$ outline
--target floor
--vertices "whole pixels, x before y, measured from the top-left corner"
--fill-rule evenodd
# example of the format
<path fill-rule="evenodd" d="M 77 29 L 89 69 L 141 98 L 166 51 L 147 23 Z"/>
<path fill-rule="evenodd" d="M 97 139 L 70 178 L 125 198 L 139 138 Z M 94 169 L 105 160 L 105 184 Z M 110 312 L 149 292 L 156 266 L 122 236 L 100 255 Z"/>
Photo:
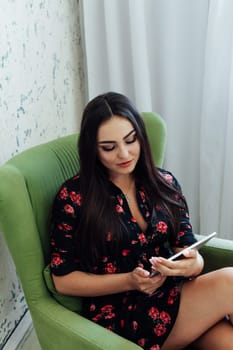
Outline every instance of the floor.
<path fill-rule="evenodd" d="M 17 348 L 16 350 L 41 350 L 37 337 L 33 328 L 32 328 L 30 332 L 21 343 Z"/>

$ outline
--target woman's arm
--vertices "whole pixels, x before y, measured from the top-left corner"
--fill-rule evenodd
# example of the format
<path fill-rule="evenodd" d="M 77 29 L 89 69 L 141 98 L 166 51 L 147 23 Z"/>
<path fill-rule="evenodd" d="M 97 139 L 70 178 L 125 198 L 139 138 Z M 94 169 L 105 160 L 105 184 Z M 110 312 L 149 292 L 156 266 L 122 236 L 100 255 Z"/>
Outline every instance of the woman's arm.
<path fill-rule="evenodd" d="M 129 273 L 112 274 L 98 275 L 84 272 L 80 271 L 74 271 L 66 275 L 60 276 L 52 275 L 55 287 L 58 293 L 66 295 L 81 296 L 86 296 L 84 297 L 93 296 L 100 296 L 117 293 L 123 292 L 131 290 L 130 279 Z"/>
<path fill-rule="evenodd" d="M 55 287 L 58 293 L 66 295 L 81 296 L 89 297 L 92 296 L 101 296 L 124 292 L 132 290 L 137 290 L 147 294 L 151 294 L 164 283 L 166 277 L 159 275 L 152 278 L 149 277 L 150 273 L 142 268 L 138 267 L 131 272 L 125 273 L 107 274 L 99 275 L 78 271 L 74 271 L 68 274 L 61 276 L 52 275 Z"/>

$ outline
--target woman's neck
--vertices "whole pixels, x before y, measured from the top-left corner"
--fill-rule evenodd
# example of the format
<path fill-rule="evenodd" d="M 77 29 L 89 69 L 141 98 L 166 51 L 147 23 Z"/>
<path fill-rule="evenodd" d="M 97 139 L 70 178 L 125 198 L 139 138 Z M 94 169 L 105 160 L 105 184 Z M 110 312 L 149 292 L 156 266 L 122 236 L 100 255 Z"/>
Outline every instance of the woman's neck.
<path fill-rule="evenodd" d="M 124 175 L 120 176 L 110 179 L 116 186 L 120 188 L 123 193 L 127 193 L 134 188 L 135 182 L 134 176 L 131 174 L 129 175 Z"/>

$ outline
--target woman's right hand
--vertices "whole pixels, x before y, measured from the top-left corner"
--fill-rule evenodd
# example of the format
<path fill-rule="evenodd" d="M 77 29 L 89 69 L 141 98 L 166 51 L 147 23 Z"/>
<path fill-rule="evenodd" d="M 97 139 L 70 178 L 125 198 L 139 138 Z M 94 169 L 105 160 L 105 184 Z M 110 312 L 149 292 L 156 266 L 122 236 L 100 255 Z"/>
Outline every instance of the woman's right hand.
<path fill-rule="evenodd" d="M 156 276 L 152 277 L 150 277 L 150 273 L 146 270 L 145 270 L 140 267 L 136 267 L 133 271 L 129 273 L 130 279 L 130 283 L 132 287 L 133 290 L 137 290 L 147 294 L 152 294 L 163 284 L 166 279 L 166 276 L 162 276 L 161 274 L 157 274 Z"/>

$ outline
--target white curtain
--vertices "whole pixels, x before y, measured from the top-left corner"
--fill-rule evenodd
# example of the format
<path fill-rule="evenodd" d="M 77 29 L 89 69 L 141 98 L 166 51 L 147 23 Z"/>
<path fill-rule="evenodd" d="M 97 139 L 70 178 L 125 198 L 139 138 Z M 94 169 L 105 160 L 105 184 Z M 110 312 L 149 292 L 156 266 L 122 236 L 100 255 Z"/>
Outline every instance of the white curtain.
<path fill-rule="evenodd" d="M 175 174 L 181 184 L 189 205 L 194 231 L 205 234 L 215 230 L 223 237 L 233 238 L 231 231 L 231 216 L 233 212 L 231 180 L 230 176 L 233 173 L 231 135 L 233 119 L 232 110 L 233 87 L 232 82 L 233 68 L 232 47 L 233 21 L 231 17 L 233 13 L 233 0 L 84 0 L 81 2 L 83 17 L 83 38 L 85 46 L 88 95 L 88 99 L 108 90 L 124 93 L 134 101 L 140 111 L 155 111 L 161 114 L 167 123 L 168 135 L 166 158 L 164 166 Z"/>
<path fill-rule="evenodd" d="M 233 0 L 212 0 L 210 4 L 208 19 L 208 28 L 206 40 L 204 73 L 203 96 L 202 111 L 200 129 L 201 140 L 200 147 L 200 223 L 201 230 L 205 231 L 210 230 L 216 230 L 220 232 L 223 237 L 233 238 L 233 188 L 232 184 L 233 176 L 233 139 L 232 135 L 233 129 Z"/>

